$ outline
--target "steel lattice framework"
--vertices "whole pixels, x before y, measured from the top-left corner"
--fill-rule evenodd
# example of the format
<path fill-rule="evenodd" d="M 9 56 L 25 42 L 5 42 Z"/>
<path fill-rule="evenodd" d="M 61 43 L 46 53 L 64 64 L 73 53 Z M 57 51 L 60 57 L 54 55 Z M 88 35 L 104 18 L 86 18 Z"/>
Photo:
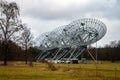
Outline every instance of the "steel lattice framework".
<path fill-rule="evenodd" d="M 74 21 L 67 25 L 61 26 L 53 30 L 54 31 L 44 33 L 39 36 L 37 40 L 39 44 L 39 49 L 43 50 L 43 52 L 38 55 L 37 60 L 44 59 L 44 58 L 48 58 L 48 57 L 53 59 L 56 60 L 60 60 L 61 58 L 65 58 L 72 59 L 76 58 L 84 51 L 88 44 L 89 45 L 93 43 L 94 43 L 102 38 L 105 34 L 107 30 L 106 27 L 106 25 L 102 22 L 96 19 L 86 18 L 82 18 L 84 19 L 79 19 Z M 49 51 L 53 49 L 56 49 L 56 51 L 52 52 Z M 65 49 L 68 48 L 70 49 Z M 49 56 L 52 55 L 51 57 Z"/>

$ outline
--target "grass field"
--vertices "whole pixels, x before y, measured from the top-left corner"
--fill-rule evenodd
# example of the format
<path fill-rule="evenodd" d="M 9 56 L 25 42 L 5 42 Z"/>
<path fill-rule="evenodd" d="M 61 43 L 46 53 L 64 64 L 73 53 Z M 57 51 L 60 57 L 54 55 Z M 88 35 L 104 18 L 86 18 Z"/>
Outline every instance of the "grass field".
<path fill-rule="evenodd" d="M 95 65 L 94 63 L 84 64 L 54 64 L 54 65 L 56 69 L 55 71 L 51 71 L 48 67 L 49 66 L 45 63 L 41 63 L 35 62 L 33 63 L 33 67 L 28 66 L 30 65 L 25 65 L 24 62 L 9 62 L 9 65 L 7 66 L 2 66 L 1 64 L 0 69 L 0 80 L 120 80 L 120 62 L 115 63 L 105 62 L 101 63 L 103 64 L 97 64 L 97 70 Z"/>

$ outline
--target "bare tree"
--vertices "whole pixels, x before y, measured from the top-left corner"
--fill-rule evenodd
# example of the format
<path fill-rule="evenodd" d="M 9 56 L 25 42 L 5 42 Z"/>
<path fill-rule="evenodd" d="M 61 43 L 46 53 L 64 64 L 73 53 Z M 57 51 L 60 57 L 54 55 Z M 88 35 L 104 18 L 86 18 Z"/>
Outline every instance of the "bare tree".
<path fill-rule="evenodd" d="M 33 36 L 29 28 L 26 27 L 26 25 L 24 25 L 24 29 L 22 34 L 21 41 L 22 47 L 24 48 L 25 52 L 25 64 L 27 64 L 28 58 L 28 49 L 32 46 L 33 42 L 32 39 L 33 41 Z"/>
<path fill-rule="evenodd" d="M 13 42 L 13 40 L 17 38 L 15 37 L 20 37 L 18 35 L 20 31 L 21 31 L 23 27 L 20 20 L 18 19 L 19 13 L 19 9 L 18 5 L 14 2 L 10 2 L 10 3 L 6 1 L 0 0 L 0 15 L 1 13 L 0 18 L 0 40 L 3 42 L 5 51 L 4 54 L 4 65 L 7 65 L 7 59 L 8 47 L 8 43 L 11 39 Z"/>

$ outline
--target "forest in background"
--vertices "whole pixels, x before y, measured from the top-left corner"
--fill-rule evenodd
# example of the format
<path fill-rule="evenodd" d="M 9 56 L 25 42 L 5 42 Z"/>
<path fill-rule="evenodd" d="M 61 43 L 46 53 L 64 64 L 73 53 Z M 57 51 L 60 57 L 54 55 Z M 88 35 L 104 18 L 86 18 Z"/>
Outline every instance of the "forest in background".
<path fill-rule="evenodd" d="M 95 48 L 97 47 L 88 47 L 89 50 L 94 57 L 96 56 L 96 51 L 97 49 L 98 60 L 107 60 L 112 62 L 119 61 L 120 59 L 120 40 L 118 41 L 113 41 L 109 44 L 108 44 L 103 47 Z M 20 47 L 22 46 L 18 46 L 15 42 L 9 41 L 9 44 L 8 53 L 7 57 L 9 61 L 25 61 L 25 50 Z M 36 61 L 36 58 L 35 57 L 39 54 L 41 53 L 41 49 L 40 51 L 39 49 L 36 45 L 35 47 L 31 47 L 28 49 L 28 53 L 27 58 L 28 56 L 28 61 Z M 78 57 L 79 59 L 84 58 L 88 58 L 86 59 L 90 60 L 92 59 L 88 53 L 89 52 L 85 51 Z M 4 59 L 4 47 L 1 46 L 3 46 L 1 41 L 0 46 L 0 60 L 3 61 Z M 53 53 L 55 50 L 54 48 Z"/>

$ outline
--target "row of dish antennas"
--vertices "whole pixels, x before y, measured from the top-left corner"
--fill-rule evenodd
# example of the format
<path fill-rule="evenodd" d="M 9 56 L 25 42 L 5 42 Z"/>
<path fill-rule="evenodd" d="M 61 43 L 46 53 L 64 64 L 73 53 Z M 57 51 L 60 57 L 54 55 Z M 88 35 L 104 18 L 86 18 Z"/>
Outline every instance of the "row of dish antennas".
<path fill-rule="evenodd" d="M 74 21 L 67 25 L 61 26 L 53 30 L 54 31 L 44 33 L 39 36 L 37 40 L 37 44 L 39 44 L 39 49 L 43 51 L 36 57 L 37 59 L 37 61 L 47 58 L 51 58 L 53 60 L 60 60 L 64 58 L 67 59 L 77 59 L 83 52 L 87 47 L 87 45 L 89 45 L 96 42 L 102 38 L 105 34 L 107 30 L 106 27 L 106 25 L 102 22 L 96 19 L 86 18 L 82 18 L 84 19 L 79 19 Z"/>

